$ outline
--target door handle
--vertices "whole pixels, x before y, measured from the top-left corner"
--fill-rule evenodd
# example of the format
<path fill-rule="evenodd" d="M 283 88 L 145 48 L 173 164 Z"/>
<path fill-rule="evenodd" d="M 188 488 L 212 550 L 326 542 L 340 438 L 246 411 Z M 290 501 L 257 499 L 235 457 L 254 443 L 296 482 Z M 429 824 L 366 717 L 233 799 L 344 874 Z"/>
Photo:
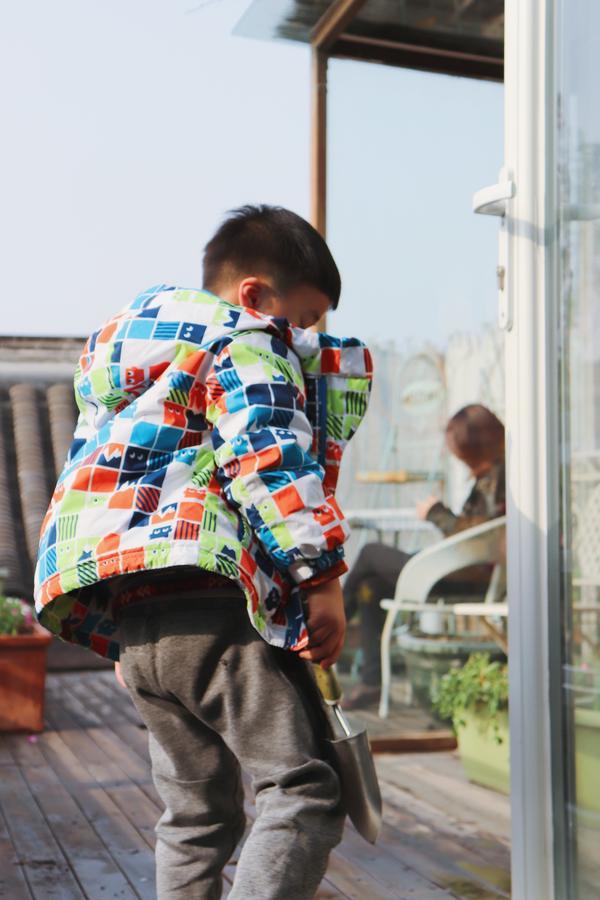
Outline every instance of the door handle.
<path fill-rule="evenodd" d="M 515 196 L 515 184 L 507 170 L 502 168 L 499 174 L 498 183 L 484 188 L 476 192 L 473 196 L 473 211 L 479 214 L 499 216 L 501 220 L 498 239 L 498 262 L 496 271 L 498 292 L 498 326 L 505 331 L 511 331 L 513 322 L 512 297 L 509 282 L 510 275 L 509 264 L 509 240 L 507 224 L 507 202 Z"/>
<path fill-rule="evenodd" d="M 499 181 L 498 183 L 484 188 L 476 192 L 473 196 L 473 212 L 486 215 L 504 216 L 506 213 L 506 201 L 510 200 L 515 194 L 515 185 L 513 181 L 508 179 Z"/>

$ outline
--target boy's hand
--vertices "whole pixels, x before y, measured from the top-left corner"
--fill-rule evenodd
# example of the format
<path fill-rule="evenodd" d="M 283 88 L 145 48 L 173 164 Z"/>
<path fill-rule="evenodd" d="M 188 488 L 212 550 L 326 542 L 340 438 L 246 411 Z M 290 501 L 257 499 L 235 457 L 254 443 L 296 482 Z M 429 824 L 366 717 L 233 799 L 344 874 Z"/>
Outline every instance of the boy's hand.
<path fill-rule="evenodd" d="M 344 643 L 346 626 L 346 620 L 342 590 L 338 577 L 306 591 L 306 605 L 308 610 L 307 625 L 309 636 L 309 642 L 308 647 L 298 653 L 300 657 L 319 663 L 323 668 L 327 669 L 336 662 L 340 654 Z"/>
<path fill-rule="evenodd" d="M 123 688 L 127 687 L 122 674 L 120 662 L 115 662 L 115 675 L 118 682 Z"/>

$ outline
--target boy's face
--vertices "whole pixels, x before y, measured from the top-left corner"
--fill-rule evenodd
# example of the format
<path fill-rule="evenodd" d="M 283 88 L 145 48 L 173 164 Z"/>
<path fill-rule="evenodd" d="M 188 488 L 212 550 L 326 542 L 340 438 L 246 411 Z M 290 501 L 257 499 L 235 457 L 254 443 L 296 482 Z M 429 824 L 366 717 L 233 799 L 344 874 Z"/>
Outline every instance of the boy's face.
<path fill-rule="evenodd" d="M 325 314 L 330 306 L 330 299 L 318 289 L 310 285 L 300 285 L 282 294 L 278 293 L 267 278 L 261 278 L 252 276 L 241 280 L 229 289 L 220 292 L 220 296 L 229 302 L 255 309 L 262 313 L 273 316 L 287 318 L 291 324 L 304 328 L 308 328 L 317 323 Z"/>

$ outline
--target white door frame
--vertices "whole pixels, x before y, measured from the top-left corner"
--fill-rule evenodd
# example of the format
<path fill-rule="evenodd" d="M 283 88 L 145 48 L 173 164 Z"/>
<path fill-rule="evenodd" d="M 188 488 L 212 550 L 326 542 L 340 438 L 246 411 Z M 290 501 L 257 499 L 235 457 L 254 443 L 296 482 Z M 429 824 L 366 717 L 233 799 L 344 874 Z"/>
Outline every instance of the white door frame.
<path fill-rule="evenodd" d="M 517 186 L 505 209 L 508 238 L 507 290 L 514 324 L 506 334 L 507 561 L 509 606 L 509 691 L 511 754 L 512 891 L 513 900 L 563 900 L 567 898 L 562 795 L 562 704 L 560 698 L 561 646 L 559 527 L 559 474 L 556 253 L 554 166 L 554 0 L 505 0 L 505 171 Z"/>

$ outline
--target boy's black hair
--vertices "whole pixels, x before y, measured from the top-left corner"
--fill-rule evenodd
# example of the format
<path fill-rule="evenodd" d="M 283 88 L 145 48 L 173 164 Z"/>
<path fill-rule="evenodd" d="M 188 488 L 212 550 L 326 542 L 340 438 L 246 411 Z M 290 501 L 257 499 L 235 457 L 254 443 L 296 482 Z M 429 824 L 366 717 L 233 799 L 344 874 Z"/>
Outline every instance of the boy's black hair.
<path fill-rule="evenodd" d="M 325 241 L 315 228 L 300 216 L 284 207 L 262 205 L 245 205 L 231 211 L 204 249 L 203 264 L 203 288 L 217 294 L 220 287 L 234 277 L 261 272 L 272 277 L 275 289 L 281 293 L 303 284 L 317 288 L 329 298 L 333 309 L 337 308 L 341 291 L 341 278 L 333 257 Z"/>

